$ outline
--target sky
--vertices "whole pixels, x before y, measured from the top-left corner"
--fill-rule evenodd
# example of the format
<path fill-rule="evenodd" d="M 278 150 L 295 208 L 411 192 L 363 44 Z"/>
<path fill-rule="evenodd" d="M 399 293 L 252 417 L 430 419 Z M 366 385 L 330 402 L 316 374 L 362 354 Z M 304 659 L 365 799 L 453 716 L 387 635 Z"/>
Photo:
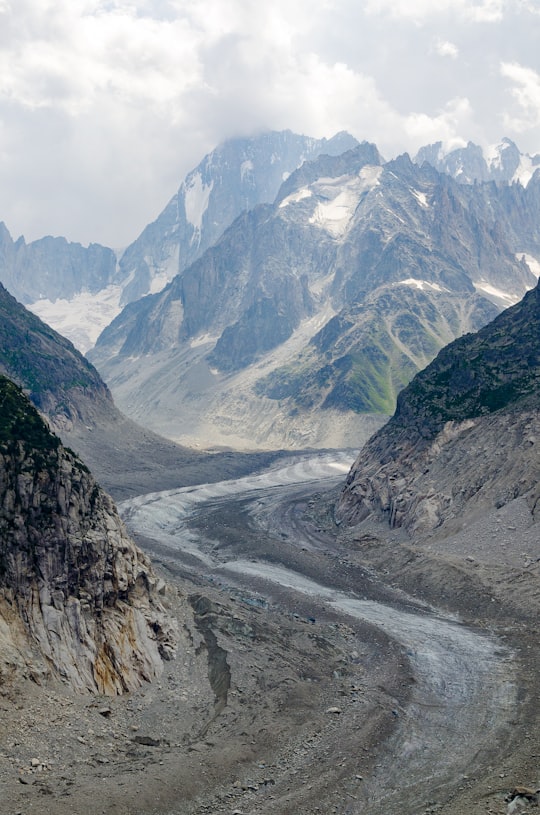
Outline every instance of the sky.
<path fill-rule="evenodd" d="M 272 0 L 272 4 L 251 0 L 0 0 L 0 216 L 13 236 L 31 241 L 48 234 L 83 243 L 98 242 L 117 249 L 129 244 L 164 208 L 188 171 L 224 139 L 274 129 L 328 137 L 341 130 L 375 143 L 387 159 L 441 139 L 448 150 L 470 140 L 485 147 L 507 136 L 524 152 L 540 154 L 540 0 Z"/>

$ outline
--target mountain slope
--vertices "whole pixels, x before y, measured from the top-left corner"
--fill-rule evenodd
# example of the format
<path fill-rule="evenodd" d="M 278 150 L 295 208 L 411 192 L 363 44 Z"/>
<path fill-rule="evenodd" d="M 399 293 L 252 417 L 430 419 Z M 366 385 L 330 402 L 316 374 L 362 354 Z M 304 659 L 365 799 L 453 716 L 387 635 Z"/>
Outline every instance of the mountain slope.
<path fill-rule="evenodd" d="M 69 682 L 77 690 L 114 694 L 130 691 L 160 674 L 163 658 L 169 659 L 175 652 L 175 631 L 163 605 L 165 588 L 153 573 L 150 563 L 129 538 L 109 497 L 99 488 L 87 468 L 51 434 L 33 406 L 12 381 L 0 375 L 0 684 L 17 677 L 52 673 Z"/>
<path fill-rule="evenodd" d="M 531 513 L 538 518 L 540 511 L 540 491 L 538 483 L 540 462 L 540 283 L 520 303 L 504 312 L 476 334 L 464 336 L 443 349 L 434 361 L 400 393 L 395 415 L 370 441 L 361 452 L 350 473 L 338 507 L 338 519 L 354 525 L 370 517 L 384 518 L 392 527 L 403 527 L 412 533 L 427 532 L 439 527 L 458 528 L 466 519 L 521 496 L 528 498 Z"/>
<path fill-rule="evenodd" d="M 94 412 L 113 407 L 111 395 L 95 369 L 74 347 L 71 342 L 62 337 L 21 305 L 0 285 L 0 370 L 27 390 L 33 403 L 48 416 L 53 426 L 58 430 L 69 429 L 74 423 L 81 422 L 87 425 L 94 425 Z"/>
<path fill-rule="evenodd" d="M 51 426 L 65 444 L 74 449 L 91 468 L 99 482 L 118 500 L 138 493 L 242 475 L 268 463 L 269 457 L 238 456 L 233 457 L 226 453 L 209 454 L 181 447 L 126 418 L 116 407 L 109 391 L 96 370 L 71 344 L 15 300 L 0 284 L 0 370 L 25 390 L 33 403 L 47 418 Z"/>
<path fill-rule="evenodd" d="M 478 329 L 537 282 L 524 257 L 540 257 L 540 178 L 526 187 L 463 186 L 425 164 L 419 168 L 406 156 L 384 164 L 375 147 L 365 143 L 338 157 L 322 157 L 301 167 L 286 180 L 273 205 L 260 206 L 240 216 L 215 245 L 158 294 L 130 305 L 103 334 L 89 355 L 109 383 L 123 409 L 135 418 L 152 422 L 152 428 L 183 441 L 248 446 L 353 444 L 367 414 L 392 412 L 398 391 L 446 344 L 464 332 Z"/>
<path fill-rule="evenodd" d="M 86 248 L 77 243 L 70 243 L 64 238 L 45 237 L 27 244 L 22 236 L 14 242 L 5 224 L 0 221 L 0 274 L 2 283 L 19 301 L 28 304 L 42 298 L 55 300 L 61 297 L 69 300 L 81 290 L 88 290 L 91 294 L 95 294 L 115 281 L 116 267 L 116 256 L 112 250 L 98 244 L 91 244 Z"/>
<path fill-rule="evenodd" d="M 92 345 L 99 333 L 118 312 L 122 289 L 115 251 L 97 244 L 85 247 L 77 243 L 70 243 L 64 238 L 45 237 L 27 244 L 23 237 L 13 240 L 4 224 L 0 222 L 0 281 L 17 300 L 28 306 L 47 322 L 52 322 L 79 347 L 85 350 Z"/>

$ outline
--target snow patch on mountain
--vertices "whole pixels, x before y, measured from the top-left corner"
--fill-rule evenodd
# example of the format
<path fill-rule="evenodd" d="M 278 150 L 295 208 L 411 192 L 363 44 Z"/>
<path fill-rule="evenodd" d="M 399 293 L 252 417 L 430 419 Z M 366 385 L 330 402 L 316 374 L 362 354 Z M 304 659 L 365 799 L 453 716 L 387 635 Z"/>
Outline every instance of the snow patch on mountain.
<path fill-rule="evenodd" d="M 519 165 L 512 179 L 513 182 L 520 182 L 525 187 L 529 182 L 539 165 L 540 164 L 534 162 L 530 156 L 526 154 L 521 156 Z"/>
<path fill-rule="evenodd" d="M 540 261 L 532 255 L 525 253 L 517 253 L 515 258 L 519 259 L 524 260 L 527 264 L 531 273 L 535 275 L 538 278 L 540 278 Z"/>
<path fill-rule="evenodd" d="M 504 142 L 504 141 L 489 146 L 484 149 L 484 156 L 487 164 L 490 169 L 499 169 L 503 166 L 502 153 L 511 146 L 509 142 Z"/>
<path fill-rule="evenodd" d="M 288 196 L 280 202 L 279 207 L 281 209 L 305 199 L 312 196 L 312 191 L 306 187 L 305 187 Z"/>
<path fill-rule="evenodd" d="M 187 183 L 185 187 L 184 202 L 186 217 L 189 222 L 194 228 L 200 232 L 202 225 L 202 220 L 205 212 L 208 207 L 209 198 L 213 188 L 213 180 L 209 185 L 205 185 L 199 172 L 196 172 Z"/>
<path fill-rule="evenodd" d="M 368 166 L 362 168 L 358 176 L 352 177 L 343 176 L 336 178 L 324 178 L 313 185 L 313 190 L 320 200 L 309 222 L 325 229 L 335 237 L 340 237 L 345 233 L 357 207 L 362 197 L 378 185 L 382 166 Z"/>
<path fill-rule="evenodd" d="M 206 345 L 215 344 L 219 338 L 219 335 L 213 335 L 206 333 L 207 334 L 202 334 L 191 339 L 189 344 L 191 348 L 195 348 Z"/>
<path fill-rule="evenodd" d="M 483 280 L 479 281 L 473 281 L 473 284 L 477 292 L 486 295 L 491 300 L 499 304 L 504 308 L 506 308 L 517 303 L 522 298 L 522 294 L 517 294 L 506 292 L 494 286 Z"/>
<path fill-rule="evenodd" d="M 145 257 L 147 264 L 152 270 L 152 275 L 150 283 L 149 294 L 154 294 L 159 292 L 178 274 L 179 268 L 179 259 L 180 249 L 178 244 L 171 249 L 170 253 L 165 262 L 157 266 L 151 257 Z"/>
<path fill-rule="evenodd" d="M 429 203 L 426 194 L 420 191 L 415 189 L 411 189 L 412 194 L 417 200 L 421 207 L 426 208 L 424 209 L 429 209 Z"/>
<path fill-rule="evenodd" d="M 398 282 L 394 285 L 405 285 L 410 286 L 416 288 L 420 290 L 431 290 L 441 292 L 449 290 L 442 287 L 438 284 L 423 280 L 411 278 L 409 278 Z"/>
<path fill-rule="evenodd" d="M 241 165 L 240 170 L 241 181 L 244 182 L 245 176 L 253 173 L 254 167 L 253 162 L 249 159 L 244 161 Z"/>
<path fill-rule="evenodd" d="M 42 298 L 26 307 L 62 335 L 71 341 L 80 352 L 84 354 L 95 345 L 98 337 L 102 332 L 122 310 L 121 301 L 124 285 L 112 284 L 97 293 L 83 291 L 75 295 L 71 300 L 61 299 L 54 301 Z"/>

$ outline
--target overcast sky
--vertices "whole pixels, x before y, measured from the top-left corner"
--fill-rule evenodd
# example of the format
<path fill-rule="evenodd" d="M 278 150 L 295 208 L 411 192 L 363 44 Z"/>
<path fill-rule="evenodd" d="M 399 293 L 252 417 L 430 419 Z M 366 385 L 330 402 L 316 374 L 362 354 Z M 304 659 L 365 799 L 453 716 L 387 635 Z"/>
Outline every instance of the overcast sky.
<path fill-rule="evenodd" d="M 28 242 L 47 234 L 120 247 L 134 240 L 146 224 L 155 219 L 178 187 L 184 175 L 223 139 L 264 129 L 287 129 L 321 138 L 345 129 L 358 138 L 375 142 L 387 159 L 440 139 L 454 147 L 471 140 L 485 146 L 510 136 L 524 152 L 540 153 L 540 0 L 271 0 L 60 0 L 0 0 L 0 214 L 14 238 L 23 234 Z"/>

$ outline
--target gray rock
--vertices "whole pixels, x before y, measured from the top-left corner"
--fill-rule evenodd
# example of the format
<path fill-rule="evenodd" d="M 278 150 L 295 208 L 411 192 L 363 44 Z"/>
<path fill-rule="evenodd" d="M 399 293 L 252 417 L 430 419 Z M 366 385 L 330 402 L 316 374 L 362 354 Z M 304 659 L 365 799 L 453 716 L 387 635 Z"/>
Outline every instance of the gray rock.
<path fill-rule="evenodd" d="M 163 604 L 164 597 L 156 590 L 160 584 L 146 556 L 138 549 L 128 535 L 109 496 L 101 490 L 86 467 L 50 433 L 31 404 L 11 381 L 0 377 L 0 395 L 4 412 L 0 441 L 0 680 L 15 673 L 27 675 L 36 653 L 41 653 L 43 673 L 49 665 L 52 672 L 78 690 L 114 695 L 133 690 L 162 673 L 162 660 L 175 656 L 176 629 Z"/>

